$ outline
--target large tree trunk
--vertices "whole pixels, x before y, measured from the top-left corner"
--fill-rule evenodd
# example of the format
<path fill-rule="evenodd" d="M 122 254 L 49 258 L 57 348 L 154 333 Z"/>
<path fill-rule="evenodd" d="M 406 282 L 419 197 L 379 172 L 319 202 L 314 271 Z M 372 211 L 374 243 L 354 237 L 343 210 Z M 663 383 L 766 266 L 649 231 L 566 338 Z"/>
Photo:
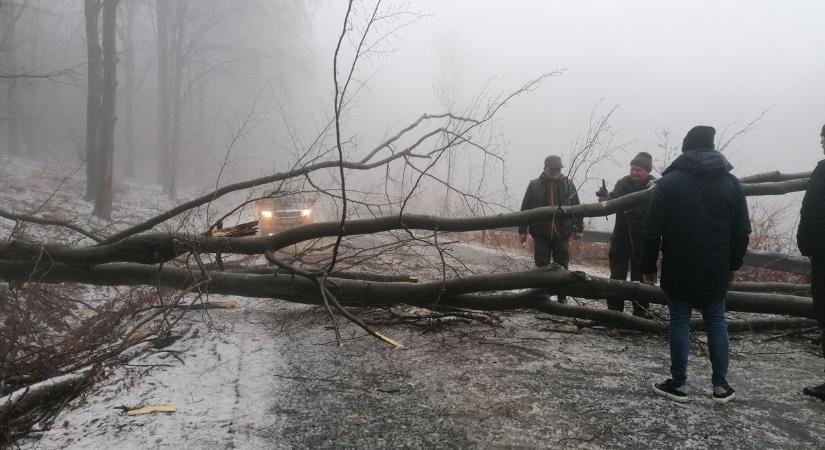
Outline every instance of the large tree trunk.
<path fill-rule="evenodd" d="M 172 77 L 170 83 L 172 107 L 170 146 L 169 170 L 171 175 L 170 196 L 174 198 L 180 172 L 179 168 L 181 157 L 181 134 L 183 105 L 182 88 L 186 59 L 184 47 L 186 32 L 186 20 L 188 5 L 188 0 L 178 0 L 172 23 L 172 41 L 170 62 L 172 66 L 170 73 Z"/>
<path fill-rule="evenodd" d="M 4 11 L 0 11 L 6 20 L 6 30 L 0 30 L 2 37 L 0 49 L 5 55 L 4 70 L 12 74 L 18 72 L 17 61 L 17 48 L 19 44 L 17 40 L 17 23 L 21 12 L 12 0 L 3 4 Z M 20 155 L 19 140 L 19 126 L 21 118 L 20 85 L 14 80 L 10 80 L 5 94 L 7 105 L 6 111 L 7 135 L 7 152 L 12 155 Z"/>
<path fill-rule="evenodd" d="M 94 214 L 101 218 L 110 219 L 112 210 L 112 179 L 114 148 L 114 132 L 116 116 L 117 65 L 116 42 L 116 25 L 118 0 L 104 0 L 103 5 L 102 39 L 103 47 L 103 79 L 102 106 L 97 177 Z"/>
<path fill-rule="evenodd" d="M 21 415 L 39 406 L 56 397 L 63 397 L 74 392 L 79 392 L 80 387 L 85 383 L 94 372 L 93 368 L 84 368 L 83 370 L 49 379 L 15 391 L 8 395 L 0 397 L 0 423 L 4 423 L 10 418 Z"/>
<path fill-rule="evenodd" d="M 159 154 L 158 161 L 158 182 L 162 187 L 165 194 L 172 194 L 172 173 L 170 169 L 170 121 L 171 117 L 170 106 L 169 68 L 170 58 L 170 28 L 169 24 L 172 8 L 169 0 L 156 0 L 157 47 L 158 73 L 158 147 Z"/>
<path fill-rule="evenodd" d="M 801 275 L 808 275 L 810 272 L 810 260 L 806 257 L 752 249 L 748 249 L 743 260 L 744 265 L 749 266 L 781 271 Z M 611 238 L 611 232 L 586 230 L 583 235 L 583 239 L 594 242 L 609 243 Z M 514 228 L 513 233 L 518 232 Z"/>
<path fill-rule="evenodd" d="M 123 5 L 123 16 L 119 30 L 123 51 L 123 72 L 124 78 L 123 91 L 123 119 L 121 127 L 123 131 L 123 149 L 122 153 L 124 163 L 123 171 L 126 176 L 134 177 L 136 172 L 135 164 L 134 111 L 134 101 L 136 90 L 136 78 L 134 31 L 134 22 L 136 11 L 136 3 L 127 1 Z"/>
<path fill-rule="evenodd" d="M 22 124 L 23 132 L 22 141 L 25 148 L 25 154 L 31 158 L 37 158 L 41 156 L 41 152 L 37 145 L 38 137 L 38 130 L 41 126 L 38 119 L 37 108 L 40 103 L 38 93 L 41 91 L 35 87 L 21 90 L 22 99 L 21 108 L 23 120 Z M 38 50 L 40 34 L 36 31 L 41 29 L 40 14 L 31 14 L 30 21 L 25 27 L 29 30 L 36 30 L 33 32 L 29 32 L 26 36 L 26 45 L 29 50 L 28 55 L 29 60 L 35 60 Z"/>
<path fill-rule="evenodd" d="M 502 295 L 466 295 L 475 293 L 496 292 L 527 288 L 542 289 L 548 294 L 559 294 L 594 299 L 603 299 L 614 296 L 660 304 L 667 303 L 664 293 L 657 287 L 631 282 L 601 278 L 555 268 L 530 271 L 476 275 L 423 283 L 377 282 L 329 277 L 328 284 L 340 302 L 356 306 L 373 306 L 397 304 L 428 305 L 438 301 L 442 304 L 482 310 L 506 310 L 516 308 L 533 308 L 537 302 L 535 293 L 525 292 Z M 291 274 L 262 275 L 246 273 L 212 272 L 200 273 L 177 268 L 121 263 L 100 265 L 93 268 L 71 266 L 60 263 L 38 263 L 0 259 L 0 279 L 12 281 L 37 281 L 47 283 L 75 282 L 99 285 L 147 285 L 184 289 L 198 282 L 206 282 L 202 289 L 211 293 L 267 298 L 277 298 L 301 303 L 318 304 L 322 302 L 317 281 Z M 814 318 L 813 304 L 810 298 L 787 295 L 729 292 L 727 299 L 728 310 L 754 313 L 779 314 L 807 318 Z"/>
<path fill-rule="evenodd" d="M 99 20 L 101 5 L 100 0 L 85 0 L 85 17 L 87 48 L 87 95 L 86 118 L 86 167 L 87 179 L 85 200 L 90 201 L 94 199 L 97 188 L 98 149 L 100 137 L 101 88 L 100 84 L 101 70 L 101 51 L 99 37 Z"/>

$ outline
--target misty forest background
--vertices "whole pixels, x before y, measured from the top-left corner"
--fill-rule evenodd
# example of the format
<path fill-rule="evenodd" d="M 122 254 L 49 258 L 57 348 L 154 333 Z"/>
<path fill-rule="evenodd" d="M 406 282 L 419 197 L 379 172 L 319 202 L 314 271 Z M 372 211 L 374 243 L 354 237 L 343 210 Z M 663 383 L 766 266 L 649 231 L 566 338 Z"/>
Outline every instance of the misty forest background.
<path fill-rule="evenodd" d="M 87 172 L 87 197 L 99 217 L 111 218 L 112 179 L 131 177 L 159 184 L 164 194 L 181 199 L 223 184 L 291 168 L 333 115 L 332 55 L 345 3 L 317 1 L 91 1 L 3 0 L 0 4 L 0 80 L 4 94 L 0 99 L 0 148 L 4 154 L 59 162 L 67 169 Z M 562 75 L 499 114 L 487 135 L 479 139 L 507 160 L 507 164 L 470 159 L 450 166 L 450 181 L 479 191 L 479 176 L 490 178 L 484 185 L 485 207 L 516 208 L 526 182 L 535 176 L 546 153 L 561 153 L 568 161 L 584 145 L 597 144 L 604 157 L 587 173 L 576 174 L 586 202 L 604 177 L 609 185 L 626 172 L 626 160 L 639 149 L 653 153 L 659 170 L 677 153 L 683 131 L 696 123 L 712 123 L 720 130 L 719 142 L 742 175 L 775 169 L 796 172 L 807 170 L 815 160 L 815 139 L 792 131 L 819 120 L 816 116 L 792 124 L 787 115 L 812 108 L 796 99 L 805 93 L 806 80 L 820 68 L 803 72 L 792 86 L 781 82 L 778 73 L 791 68 L 787 54 L 755 75 L 750 52 L 738 52 L 758 22 L 751 12 L 730 25 L 739 29 L 739 38 L 682 37 L 671 46 L 650 44 L 652 49 L 634 48 L 674 20 L 690 23 L 698 13 L 677 6 L 673 11 L 650 9 L 659 20 L 639 20 L 638 29 L 616 32 L 624 27 L 605 21 L 617 12 L 597 2 L 570 8 L 526 2 L 505 18 L 494 19 L 494 5 L 440 6 L 427 2 L 393 7 L 400 17 L 384 30 L 379 48 L 358 64 L 358 88 L 343 116 L 350 154 L 391 134 L 424 112 L 470 111 L 485 94 L 507 91 L 543 73 L 558 69 Z M 770 221 L 778 240 L 768 250 L 794 252 L 792 211 L 798 203 L 799 194 L 751 205 L 760 222 Z M 719 76 L 678 67 L 677 61 L 716 63 L 727 56 L 729 69 Z M 438 212 L 446 216 L 471 212 L 446 189 Z M 526 31 L 501 40 L 496 37 L 530 14 L 545 17 L 547 21 L 525 20 Z M 790 50 L 804 51 L 805 32 L 784 39 Z M 579 32 L 563 24 L 568 16 L 591 17 Z M 384 177 L 364 175 L 363 190 L 372 190 Z M 605 117 L 597 141 L 588 141 L 588 132 Z M 640 54 L 646 51 L 663 63 L 646 66 Z M 355 16 L 365 20 L 370 8 L 356 5 Z M 430 207 L 428 201 L 411 198 L 410 208 Z M 763 30 L 768 40 L 782 31 L 770 25 Z M 727 78 L 754 74 L 738 83 L 726 82 Z M 706 89 L 709 78 L 718 77 L 717 87 Z M 609 223 L 593 222 L 594 228 L 609 229 Z M 671 76 L 688 71 L 677 84 Z M 334 187 L 334 172 L 323 181 Z M 787 11 L 767 12 L 782 17 L 791 16 Z M 610 33 L 611 45 L 597 36 Z M 778 147 L 789 157 L 775 158 Z M 804 17 L 797 28 L 807 30 Z M 339 212 L 333 205 L 328 218 Z"/>

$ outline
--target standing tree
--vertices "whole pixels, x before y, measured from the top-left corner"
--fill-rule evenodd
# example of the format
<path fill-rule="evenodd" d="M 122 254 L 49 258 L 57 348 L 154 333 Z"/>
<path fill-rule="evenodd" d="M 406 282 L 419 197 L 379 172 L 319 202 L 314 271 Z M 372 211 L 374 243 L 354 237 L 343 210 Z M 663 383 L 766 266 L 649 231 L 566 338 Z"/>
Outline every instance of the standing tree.
<path fill-rule="evenodd" d="M 172 195 L 172 174 L 170 162 L 170 116 L 169 79 L 169 61 L 170 57 L 169 38 L 170 31 L 169 26 L 169 21 L 172 10 L 170 0 L 156 0 L 156 7 L 158 79 L 158 181 L 163 187 L 163 192 Z"/>
<path fill-rule="evenodd" d="M 18 6 L 14 0 L 0 0 L 0 59 L 0 65 L 5 73 L 15 74 L 18 70 L 17 52 L 18 53 L 17 25 L 26 7 L 25 3 Z M 20 103 L 20 86 L 15 79 L 9 79 L 6 94 L 6 115 L 5 120 L 7 124 L 7 150 L 9 154 L 16 155 L 20 153 L 18 146 L 19 138 Z"/>
<path fill-rule="evenodd" d="M 85 0 L 84 8 L 87 50 L 87 89 L 86 122 L 86 167 L 87 179 L 85 200 L 90 201 L 94 199 L 97 188 L 95 184 L 99 138 L 101 95 L 100 83 L 101 75 L 101 62 L 102 52 L 99 39 L 99 21 L 101 6 L 101 0 Z"/>
<path fill-rule="evenodd" d="M 134 102 L 137 89 L 135 52 L 136 53 L 134 34 L 135 19 L 139 5 L 136 1 L 129 1 L 124 3 L 121 9 L 121 18 L 117 31 L 122 46 L 124 83 L 122 91 L 123 97 L 122 107 L 123 111 L 123 123 L 122 127 L 124 150 L 122 154 L 124 158 L 124 171 L 127 176 L 135 177 L 135 169 Z"/>
<path fill-rule="evenodd" d="M 101 104 L 100 127 L 96 176 L 96 190 L 94 198 L 94 214 L 100 217 L 110 219 L 112 210 L 112 178 L 114 147 L 114 132 L 116 116 L 117 70 L 116 25 L 118 0 L 103 0 L 102 42 L 103 52 L 103 80 Z"/>
<path fill-rule="evenodd" d="M 87 123 L 86 147 L 87 179 L 86 200 L 94 200 L 94 214 L 100 218 L 110 219 L 112 210 L 112 173 L 114 149 L 114 127 L 116 119 L 115 105 L 117 82 L 117 60 L 116 29 L 118 0 L 85 0 L 85 12 L 88 62 Z M 102 12 L 103 17 L 101 34 L 99 30 L 99 21 Z"/>

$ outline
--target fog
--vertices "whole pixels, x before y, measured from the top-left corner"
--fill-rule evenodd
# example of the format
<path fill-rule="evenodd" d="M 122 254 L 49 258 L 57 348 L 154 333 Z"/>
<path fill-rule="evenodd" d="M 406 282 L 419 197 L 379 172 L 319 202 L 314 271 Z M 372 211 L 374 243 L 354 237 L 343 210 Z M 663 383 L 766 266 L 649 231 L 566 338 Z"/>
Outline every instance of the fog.
<path fill-rule="evenodd" d="M 379 50 L 360 61 L 356 72 L 357 94 L 352 96 L 341 122 L 344 139 L 354 139 L 347 152 L 360 155 L 425 113 L 465 112 L 475 100 L 504 96 L 543 74 L 560 71 L 536 89 L 512 99 L 495 118 L 489 135 L 506 162 L 497 172 L 483 173 L 488 194 L 510 207 L 517 207 L 527 182 L 539 174 L 544 156 L 555 152 L 568 161 L 593 120 L 612 111 L 601 145 L 611 156 L 580 181 L 583 201 L 592 201 L 600 178 L 610 184 L 626 173 L 629 160 L 639 150 L 653 154 L 658 169 L 666 164 L 663 146 L 678 149 L 687 130 L 699 123 L 716 127 L 718 144 L 733 138 L 725 151 L 740 176 L 771 170 L 794 172 L 809 171 L 822 156 L 818 134 L 825 117 L 825 58 L 820 57 L 825 30 L 819 23 L 825 12 L 825 3 L 814 1 L 775 2 L 765 1 L 519 1 L 515 2 L 422 0 L 408 3 L 386 2 L 391 11 L 406 13 L 382 30 Z M 297 148 L 308 145 L 334 114 L 332 61 L 347 5 L 344 1 L 186 1 L 170 2 L 182 19 L 186 60 L 181 69 L 179 128 L 180 164 L 174 176 L 176 187 L 197 190 L 291 168 Z M 65 161 L 82 168 L 84 161 L 86 78 L 86 45 L 83 1 L 2 1 L 4 36 L 8 36 L 10 12 L 20 12 L 14 42 L 3 44 L 0 71 L 5 94 L 0 102 L 0 153 Z M 151 182 L 159 182 L 159 163 L 157 2 L 122 0 L 118 12 L 118 91 L 114 165 L 116 177 L 128 175 Z M 351 175 L 366 186 L 381 180 L 381 173 Z M 473 160 L 458 160 L 456 179 L 468 176 Z M 355 19 L 363 21 L 371 5 L 355 2 Z M 126 23 L 132 21 L 133 42 L 124 41 Z M 12 122 L 18 125 L 17 149 L 11 144 Z M 16 74 L 53 75 L 48 77 L 9 77 Z M 133 73 L 128 76 L 128 56 L 134 59 Z"/>
<path fill-rule="evenodd" d="M 818 22 L 825 10 L 822 2 L 670 2 L 640 1 L 628 2 L 594 1 L 569 2 L 549 1 L 493 2 L 450 1 L 418 1 L 411 5 L 429 16 L 404 30 L 396 53 L 383 60 L 380 73 L 372 82 L 372 95 L 363 101 L 363 114 L 391 115 L 400 119 L 438 107 L 431 94 L 436 83 L 450 86 L 458 104 L 479 92 L 488 81 L 497 89 L 508 90 L 541 73 L 564 68 L 564 75 L 546 82 L 540 90 L 514 101 L 501 118 L 508 144 L 510 181 L 519 186 L 539 173 L 543 157 L 550 153 L 565 154 L 587 127 L 592 109 L 599 104 L 602 112 L 619 105 L 611 121 L 618 140 L 629 144 L 617 167 L 603 167 L 607 178 L 622 175 L 631 156 L 642 149 L 657 157 L 658 131 L 668 128 L 678 146 L 687 130 L 698 123 L 717 127 L 717 141 L 728 126 L 727 138 L 767 110 L 765 116 L 750 131 L 736 138 L 727 151 L 739 175 L 768 170 L 807 171 L 821 158 L 818 133 L 825 119 L 825 58 L 819 57 L 825 30 Z M 332 42 L 335 37 L 321 38 L 321 32 L 334 26 L 337 14 L 331 6 L 316 14 L 315 41 Z"/>

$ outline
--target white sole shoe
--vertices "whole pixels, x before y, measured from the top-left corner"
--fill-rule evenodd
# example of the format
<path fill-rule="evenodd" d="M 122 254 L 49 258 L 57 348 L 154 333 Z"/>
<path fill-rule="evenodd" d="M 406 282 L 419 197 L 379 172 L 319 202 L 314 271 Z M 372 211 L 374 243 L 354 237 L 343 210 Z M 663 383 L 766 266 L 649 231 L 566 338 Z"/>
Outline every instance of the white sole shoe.
<path fill-rule="evenodd" d="M 654 392 L 658 395 L 679 403 L 684 403 L 689 401 L 687 394 L 682 395 L 678 395 L 659 388 L 658 388 L 655 383 L 652 386 Z"/>

